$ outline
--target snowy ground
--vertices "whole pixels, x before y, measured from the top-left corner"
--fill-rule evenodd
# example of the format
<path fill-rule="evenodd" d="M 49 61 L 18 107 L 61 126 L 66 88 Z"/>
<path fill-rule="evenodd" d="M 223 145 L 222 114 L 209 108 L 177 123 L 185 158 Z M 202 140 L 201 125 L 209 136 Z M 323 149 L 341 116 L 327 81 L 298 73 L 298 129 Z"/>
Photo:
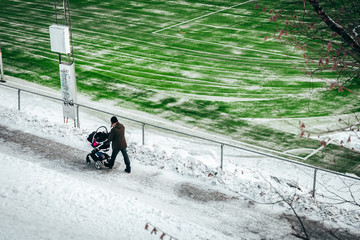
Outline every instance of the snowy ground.
<path fill-rule="evenodd" d="M 346 184 L 345 180 L 322 174 L 322 183 L 329 183 L 318 190 L 319 198 L 313 199 L 309 193 L 312 189 L 311 170 L 301 169 L 256 155 L 244 152 L 232 152 L 232 161 L 227 161 L 223 172 L 219 171 L 217 153 L 212 150 L 212 146 L 190 151 L 189 144 L 198 146 L 193 142 L 161 133 L 148 134 L 146 143 L 143 147 L 140 142 L 141 132 L 137 127 L 126 124 L 126 135 L 129 145 L 128 151 L 132 164 L 132 174 L 123 173 L 124 164 L 120 155 L 116 161 L 122 164 L 114 170 L 99 170 L 85 164 L 85 156 L 91 149 L 86 139 L 87 135 L 101 125 L 109 126 L 109 117 L 89 112 L 81 112 L 81 129 L 63 123 L 60 103 L 25 94 L 22 95 L 22 111 L 17 111 L 17 91 L 0 87 L 1 106 L 0 119 L 0 210 L 1 214 L 0 239 L 160 239 L 164 232 L 163 239 L 246 239 L 294 239 L 292 227 L 299 230 L 299 225 L 289 207 L 279 196 L 278 192 L 287 199 L 291 199 L 296 212 L 303 218 L 309 232 L 314 239 L 335 239 L 330 233 L 342 239 L 360 239 L 360 208 L 353 205 L 337 205 L 338 199 L 328 199 L 325 191 L 330 189 L 337 193 L 342 189 L 338 184 Z M 349 185 L 359 203 L 359 183 Z M 51 94 L 55 92 L 35 85 L 27 85 Z M 91 103 L 105 109 L 109 107 L 108 103 Z M 128 110 L 125 115 L 146 118 Z M 90 103 L 88 98 L 80 96 L 79 103 Z M 9 85 L 19 85 L 19 82 L 8 82 Z M 154 227 L 159 229 L 155 236 Z M 114 107 L 113 112 L 121 110 Z"/>

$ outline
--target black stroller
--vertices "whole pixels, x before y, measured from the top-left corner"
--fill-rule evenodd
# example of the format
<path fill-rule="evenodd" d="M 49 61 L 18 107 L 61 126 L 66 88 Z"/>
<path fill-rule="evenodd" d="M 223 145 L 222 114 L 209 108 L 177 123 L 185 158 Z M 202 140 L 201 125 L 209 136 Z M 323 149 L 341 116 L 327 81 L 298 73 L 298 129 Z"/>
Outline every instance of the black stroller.
<path fill-rule="evenodd" d="M 89 166 L 91 163 L 91 158 L 95 163 L 95 168 L 97 169 L 101 169 L 103 164 L 103 163 L 108 161 L 110 157 L 109 156 L 106 152 L 108 151 L 110 147 L 110 143 L 108 139 L 109 134 L 107 128 L 104 126 L 100 126 L 98 129 L 90 134 L 87 139 L 90 142 L 93 149 L 86 157 L 86 162 Z M 99 130 L 102 128 L 106 129 L 102 131 Z"/>

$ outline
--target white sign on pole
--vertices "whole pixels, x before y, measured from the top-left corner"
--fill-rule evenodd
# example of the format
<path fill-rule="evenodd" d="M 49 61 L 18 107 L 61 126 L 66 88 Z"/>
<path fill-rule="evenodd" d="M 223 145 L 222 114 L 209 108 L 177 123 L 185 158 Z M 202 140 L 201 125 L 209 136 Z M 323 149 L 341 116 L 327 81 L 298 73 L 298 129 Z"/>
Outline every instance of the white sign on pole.
<path fill-rule="evenodd" d="M 64 118 L 71 118 L 75 120 L 76 118 L 76 108 L 74 104 L 75 103 L 77 102 L 77 94 L 76 83 L 75 70 L 74 63 L 70 64 L 72 65 L 64 64 L 60 64 L 60 76 L 61 86 L 62 98 L 64 101 L 63 108 L 63 112 Z"/>
<path fill-rule="evenodd" d="M 51 50 L 51 51 L 59 53 L 67 54 L 71 53 L 70 36 L 69 28 L 70 27 L 62 25 L 54 24 L 49 27 L 50 34 Z"/>

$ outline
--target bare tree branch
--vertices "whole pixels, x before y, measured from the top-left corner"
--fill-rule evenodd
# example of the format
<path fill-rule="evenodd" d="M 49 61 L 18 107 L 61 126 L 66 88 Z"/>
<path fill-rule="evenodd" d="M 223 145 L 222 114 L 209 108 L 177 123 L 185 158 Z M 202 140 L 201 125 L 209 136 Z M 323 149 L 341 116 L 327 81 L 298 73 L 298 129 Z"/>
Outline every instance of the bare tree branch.
<path fill-rule="evenodd" d="M 319 3 L 318 1 L 314 0 L 309 0 L 310 4 L 312 5 L 314 9 L 320 16 L 323 20 L 329 27 L 330 29 L 336 33 L 353 49 L 356 54 L 360 57 L 360 46 L 358 42 L 344 29 L 344 27 L 337 23 L 330 17 Z"/>

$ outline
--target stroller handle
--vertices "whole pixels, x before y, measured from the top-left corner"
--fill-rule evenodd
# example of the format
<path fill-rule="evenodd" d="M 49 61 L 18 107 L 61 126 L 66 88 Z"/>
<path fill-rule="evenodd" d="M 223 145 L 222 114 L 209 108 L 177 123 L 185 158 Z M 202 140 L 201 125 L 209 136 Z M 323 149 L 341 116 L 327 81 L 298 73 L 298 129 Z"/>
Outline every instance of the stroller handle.
<path fill-rule="evenodd" d="M 108 131 L 106 127 L 105 126 L 102 126 L 98 127 L 95 133 L 92 138 L 92 142 L 93 144 L 96 133 L 98 133 L 99 129 L 104 128 L 105 128 L 106 132 L 107 135 L 108 133 Z"/>
<path fill-rule="evenodd" d="M 107 135 L 108 133 L 108 131 L 106 127 L 105 126 L 101 126 L 96 130 L 96 134 L 100 128 L 105 128 Z"/>

